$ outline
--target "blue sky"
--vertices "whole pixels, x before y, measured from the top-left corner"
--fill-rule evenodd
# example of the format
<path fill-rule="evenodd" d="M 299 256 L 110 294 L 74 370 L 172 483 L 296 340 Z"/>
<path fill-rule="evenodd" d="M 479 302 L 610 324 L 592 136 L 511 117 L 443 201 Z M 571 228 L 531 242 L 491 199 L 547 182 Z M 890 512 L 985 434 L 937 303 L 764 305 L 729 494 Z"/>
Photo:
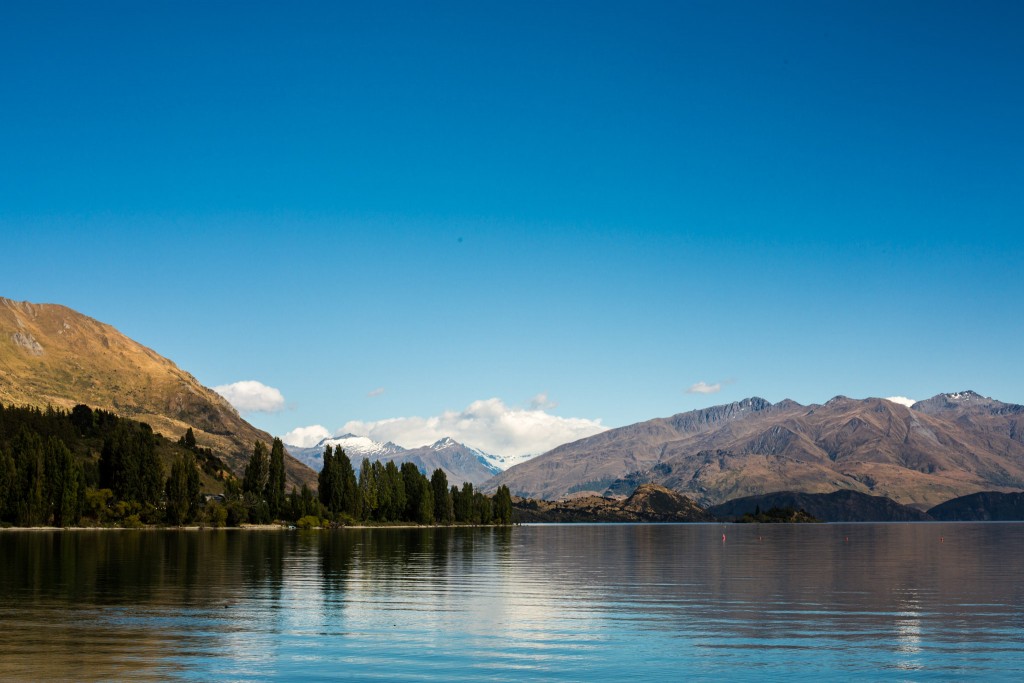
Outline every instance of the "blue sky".
<path fill-rule="evenodd" d="M 210 387 L 253 379 L 282 392 L 283 407 L 247 417 L 277 435 L 311 424 L 333 432 L 354 421 L 366 429 L 391 417 L 443 417 L 437 429 L 479 416 L 468 406 L 491 398 L 489 412 L 526 430 L 578 418 L 615 426 L 754 395 L 819 403 L 834 395 L 923 397 L 965 388 L 1023 404 L 1021 274 L 1024 270 L 1024 6 L 1019 3 L 869 2 L 600 2 L 149 3 L 5 2 L 0 8 L 0 230 L 3 238 L 0 296 L 64 304 L 110 324 L 174 360 Z M 686 393 L 697 382 L 720 386 L 717 394 Z"/>

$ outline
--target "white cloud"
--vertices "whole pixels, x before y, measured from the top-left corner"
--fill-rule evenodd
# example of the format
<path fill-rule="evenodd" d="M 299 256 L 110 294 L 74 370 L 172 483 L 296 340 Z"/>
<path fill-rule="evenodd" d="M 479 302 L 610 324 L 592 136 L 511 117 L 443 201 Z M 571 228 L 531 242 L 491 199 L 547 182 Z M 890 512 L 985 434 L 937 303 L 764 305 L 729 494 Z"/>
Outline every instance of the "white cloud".
<path fill-rule="evenodd" d="M 689 394 L 712 394 L 720 392 L 723 384 L 719 382 L 709 385 L 703 381 L 699 381 L 689 387 L 685 392 Z"/>
<path fill-rule="evenodd" d="M 556 408 L 558 404 L 556 402 L 550 401 L 547 392 L 541 392 L 530 399 L 530 408 L 533 410 L 548 410 Z"/>
<path fill-rule="evenodd" d="M 382 386 L 372 390 L 367 393 L 367 397 L 376 397 L 384 394 L 385 390 Z"/>
<path fill-rule="evenodd" d="M 885 400 L 902 405 L 909 407 L 917 402 L 913 399 L 901 396 L 894 396 L 892 397 L 887 397 Z"/>
<path fill-rule="evenodd" d="M 310 447 L 315 445 L 324 438 L 331 436 L 330 432 L 323 425 L 312 425 L 304 427 L 298 427 L 288 432 L 281 437 L 283 442 L 289 445 L 304 447 Z"/>
<path fill-rule="evenodd" d="M 265 385 L 257 381 L 249 380 L 236 382 L 232 384 L 216 386 L 212 389 L 223 397 L 240 412 L 246 413 L 255 412 L 276 412 L 285 408 L 285 399 L 279 390 Z"/>
<path fill-rule="evenodd" d="M 559 445 L 599 433 L 607 429 L 600 421 L 583 418 L 562 418 L 537 408 L 526 409 L 507 406 L 500 398 L 475 401 L 462 411 L 447 411 L 438 416 L 426 417 L 399 417 L 370 422 L 350 421 L 336 434 L 352 433 L 381 442 L 392 441 L 408 449 L 432 443 L 446 436 L 496 455 L 509 456 L 541 453 Z"/>

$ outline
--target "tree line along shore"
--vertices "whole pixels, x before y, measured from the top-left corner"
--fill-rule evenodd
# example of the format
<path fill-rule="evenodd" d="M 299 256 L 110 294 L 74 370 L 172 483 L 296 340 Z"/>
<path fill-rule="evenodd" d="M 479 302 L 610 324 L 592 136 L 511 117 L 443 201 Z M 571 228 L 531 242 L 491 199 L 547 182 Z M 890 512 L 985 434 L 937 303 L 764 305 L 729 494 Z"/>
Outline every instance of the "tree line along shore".
<path fill-rule="evenodd" d="M 363 460 L 357 473 L 343 449 L 327 447 L 316 493 L 306 486 L 285 491 L 284 444 L 275 438 L 271 446 L 256 441 L 242 478 L 238 479 L 212 451 L 197 444 L 191 427 L 178 441 L 169 440 L 142 423 L 80 404 L 69 411 L 0 405 L 0 525 L 24 527 L 101 527 L 190 526 L 231 527 L 285 523 L 303 527 L 371 525 L 506 525 L 512 523 L 512 505 L 508 487 L 502 487 L 491 497 L 473 489 L 472 483 L 450 486 L 445 473 L 437 468 L 428 479 L 414 464 Z"/>

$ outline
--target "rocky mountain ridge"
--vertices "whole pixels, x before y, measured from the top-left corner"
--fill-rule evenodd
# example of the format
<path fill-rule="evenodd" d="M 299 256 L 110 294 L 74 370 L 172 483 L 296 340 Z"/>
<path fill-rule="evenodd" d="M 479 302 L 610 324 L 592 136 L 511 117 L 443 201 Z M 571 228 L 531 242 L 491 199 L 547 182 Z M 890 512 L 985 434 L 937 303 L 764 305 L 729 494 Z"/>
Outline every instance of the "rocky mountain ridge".
<path fill-rule="evenodd" d="M 1013 491 L 1024 487 L 1024 407 L 988 399 L 969 391 L 938 395 L 909 407 L 880 398 L 856 399 L 838 396 L 821 405 L 804 406 L 788 399 L 774 404 L 758 397 L 618 428 L 559 447 L 504 472 L 485 485 L 489 489 L 505 483 L 518 496 L 555 500 L 578 495 L 629 495 L 639 485 L 652 482 L 693 497 L 699 504 L 709 506 L 740 497 L 780 491 L 819 493 L 847 490 L 882 496 L 924 510 L 949 499 L 981 490 Z"/>

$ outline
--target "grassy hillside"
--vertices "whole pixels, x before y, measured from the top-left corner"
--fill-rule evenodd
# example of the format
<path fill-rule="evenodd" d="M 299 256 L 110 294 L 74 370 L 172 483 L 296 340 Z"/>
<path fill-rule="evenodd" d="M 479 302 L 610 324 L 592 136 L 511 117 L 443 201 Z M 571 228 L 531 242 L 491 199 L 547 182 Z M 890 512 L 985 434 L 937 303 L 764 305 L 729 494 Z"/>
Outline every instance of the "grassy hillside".
<path fill-rule="evenodd" d="M 146 423 L 173 443 L 192 426 L 199 444 L 216 452 L 236 475 L 240 475 L 257 440 L 269 445 L 273 437 L 249 424 L 223 398 L 168 360 L 109 326 L 63 306 L 12 301 L 0 297 L 0 403 L 69 409 L 81 403 Z M 286 455 L 286 477 L 290 486 L 316 485 L 316 474 L 303 464 Z"/>

